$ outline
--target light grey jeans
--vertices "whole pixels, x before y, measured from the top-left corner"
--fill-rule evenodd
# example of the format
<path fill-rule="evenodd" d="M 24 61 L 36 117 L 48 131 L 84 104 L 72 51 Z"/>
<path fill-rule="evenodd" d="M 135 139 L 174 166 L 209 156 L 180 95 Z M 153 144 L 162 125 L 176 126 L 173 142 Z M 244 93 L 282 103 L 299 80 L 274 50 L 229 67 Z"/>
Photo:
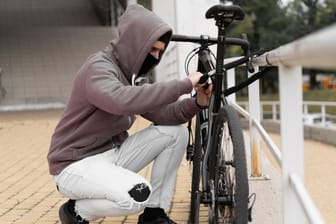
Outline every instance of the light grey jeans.
<path fill-rule="evenodd" d="M 188 133 L 186 127 L 181 125 L 177 126 L 156 126 L 152 125 L 147 128 L 127 138 L 121 146 L 93 156 L 85 158 L 70 165 L 54 178 L 59 190 L 63 195 L 76 200 L 75 212 L 90 222 L 99 218 L 109 216 L 121 216 L 139 212 L 145 207 L 160 207 L 164 209 L 169 209 L 175 187 L 176 179 L 176 174 L 186 148 L 188 139 Z M 139 183 L 143 183 L 150 188 L 151 192 L 149 198 L 142 202 L 138 202 L 131 197 L 128 191 Z M 154 160 L 153 164 L 150 183 L 143 177 L 136 173 Z"/>

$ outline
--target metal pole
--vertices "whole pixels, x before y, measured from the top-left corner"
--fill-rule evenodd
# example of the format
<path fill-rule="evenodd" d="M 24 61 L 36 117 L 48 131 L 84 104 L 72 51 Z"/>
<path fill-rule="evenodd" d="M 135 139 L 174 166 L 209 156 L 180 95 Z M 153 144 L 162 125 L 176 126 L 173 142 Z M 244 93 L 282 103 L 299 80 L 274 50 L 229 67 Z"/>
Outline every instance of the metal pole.
<path fill-rule="evenodd" d="M 250 137 L 251 159 L 251 176 L 254 177 L 261 177 L 262 173 L 261 171 L 260 158 L 260 145 L 261 145 L 259 132 L 256 129 L 253 124 L 252 119 L 254 119 L 259 122 L 260 122 L 260 100 L 259 85 L 259 81 L 255 81 L 255 82 L 248 86 L 248 94 L 249 112 L 250 116 L 249 121 L 250 133 Z M 258 67 L 255 68 L 255 73 L 258 72 Z M 252 76 L 253 74 L 254 73 L 250 73 L 247 75 Z"/>
<path fill-rule="evenodd" d="M 326 127 L 326 107 L 323 103 L 321 106 L 321 113 L 322 123 L 323 127 Z"/>
<path fill-rule="evenodd" d="M 296 198 L 295 192 L 293 190 L 289 185 L 289 173 L 296 173 L 302 182 L 304 178 L 304 166 L 303 143 L 302 109 L 302 91 L 301 87 L 302 81 L 302 70 L 301 66 L 287 67 L 280 64 L 279 67 L 279 76 L 280 98 L 281 137 L 282 159 L 282 175 L 283 197 L 283 223 L 287 224 L 292 223 L 302 224 L 307 223 L 303 210 L 302 210 L 299 202 Z"/>
<path fill-rule="evenodd" d="M 277 120 L 277 104 L 276 103 L 272 103 L 272 119 L 273 121 Z"/>
<path fill-rule="evenodd" d="M 336 35 L 336 23 L 324 29 L 287 44 L 279 47 L 271 51 L 265 53 L 257 58 L 253 59 L 253 64 L 256 66 L 271 65 L 275 66 L 280 64 L 288 66 L 298 66 L 313 68 L 336 68 L 335 58 L 336 56 L 336 41 L 335 43 Z M 303 87 L 301 85 L 300 89 Z"/>
<path fill-rule="evenodd" d="M 324 224 L 325 222 L 316 206 L 315 205 L 312 200 L 308 193 L 299 177 L 294 173 L 291 173 L 289 177 L 289 182 L 296 194 L 299 201 L 300 202 L 303 209 L 307 218 L 308 218 L 310 223 L 317 224 Z"/>

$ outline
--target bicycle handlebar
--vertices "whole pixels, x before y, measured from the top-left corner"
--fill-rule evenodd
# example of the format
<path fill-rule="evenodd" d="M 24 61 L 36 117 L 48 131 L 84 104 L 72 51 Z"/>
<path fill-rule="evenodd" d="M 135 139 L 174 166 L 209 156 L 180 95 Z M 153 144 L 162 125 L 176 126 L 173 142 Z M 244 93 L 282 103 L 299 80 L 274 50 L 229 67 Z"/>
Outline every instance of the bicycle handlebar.
<path fill-rule="evenodd" d="M 188 42 L 202 44 L 214 44 L 218 43 L 218 39 L 217 38 L 213 38 L 206 35 L 196 36 L 190 36 L 174 34 L 172 37 L 171 41 L 180 42 Z M 244 50 L 249 48 L 249 43 L 247 39 L 233 38 L 225 38 L 225 41 L 224 41 L 226 45 L 236 45 L 241 46 Z"/>
<path fill-rule="evenodd" d="M 198 44 L 205 43 L 209 43 L 214 44 L 218 42 L 216 38 L 212 38 L 208 36 L 204 35 L 198 36 L 191 36 L 175 34 L 172 37 L 171 41 L 180 42 L 185 42 L 200 43 Z"/>
<path fill-rule="evenodd" d="M 225 38 L 224 43 L 227 45 L 236 45 L 241 46 L 245 54 L 243 58 L 237 60 L 226 65 L 224 65 L 224 69 L 230 69 L 245 63 L 247 64 L 247 68 L 249 72 L 254 72 L 254 69 L 250 60 L 249 61 L 250 53 L 250 45 L 248 40 L 246 34 L 242 34 L 242 38 Z M 203 45 L 210 44 L 216 44 L 218 43 L 218 39 L 205 35 L 197 36 L 190 36 L 174 34 L 172 37 L 171 41 L 180 42 L 186 42 L 197 43 Z"/>

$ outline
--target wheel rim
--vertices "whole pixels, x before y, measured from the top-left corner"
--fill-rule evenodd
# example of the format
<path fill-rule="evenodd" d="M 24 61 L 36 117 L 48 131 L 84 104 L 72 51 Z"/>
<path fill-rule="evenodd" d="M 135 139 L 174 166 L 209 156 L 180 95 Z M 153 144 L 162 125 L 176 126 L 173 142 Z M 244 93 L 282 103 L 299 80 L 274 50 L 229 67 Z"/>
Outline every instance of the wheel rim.
<path fill-rule="evenodd" d="M 221 128 L 219 139 L 220 139 L 218 147 L 219 149 L 217 157 L 220 165 L 219 168 L 218 177 L 217 187 L 216 185 L 218 195 L 222 197 L 226 197 L 230 202 L 223 204 L 217 204 L 218 209 L 217 210 L 218 220 L 222 223 L 233 223 L 235 219 L 235 200 L 236 184 L 236 178 L 234 164 L 234 153 L 232 141 L 229 131 L 228 123 L 224 122 L 223 126 Z"/>

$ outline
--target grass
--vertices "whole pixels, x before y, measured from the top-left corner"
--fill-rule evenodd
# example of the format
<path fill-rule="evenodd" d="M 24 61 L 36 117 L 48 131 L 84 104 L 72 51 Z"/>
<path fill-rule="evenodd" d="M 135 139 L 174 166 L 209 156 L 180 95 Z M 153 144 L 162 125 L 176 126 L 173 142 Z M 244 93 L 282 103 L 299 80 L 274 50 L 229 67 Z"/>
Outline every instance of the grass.
<path fill-rule="evenodd" d="M 303 100 L 306 101 L 321 101 L 336 102 L 336 89 L 332 89 L 334 90 L 315 90 L 307 91 L 303 93 Z"/>

